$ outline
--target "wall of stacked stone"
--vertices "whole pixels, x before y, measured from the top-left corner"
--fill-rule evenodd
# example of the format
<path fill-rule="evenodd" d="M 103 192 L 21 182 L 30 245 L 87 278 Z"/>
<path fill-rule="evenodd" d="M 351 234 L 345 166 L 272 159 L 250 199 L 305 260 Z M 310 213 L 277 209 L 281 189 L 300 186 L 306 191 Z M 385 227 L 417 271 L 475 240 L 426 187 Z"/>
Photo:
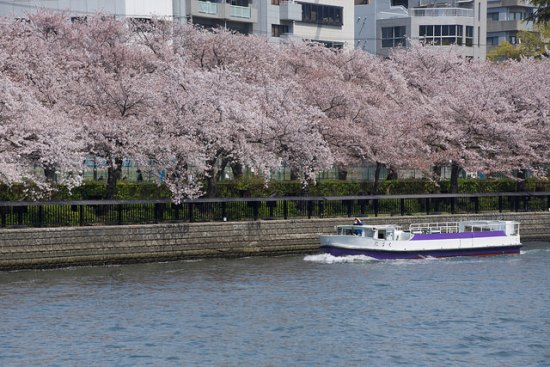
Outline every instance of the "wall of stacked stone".
<path fill-rule="evenodd" d="M 55 228 L 0 229 L 0 270 L 7 270 L 72 266 L 164 261 L 216 257 L 236 257 L 315 253 L 319 246 L 319 235 L 333 233 L 335 225 L 352 223 L 350 218 L 326 219 L 277 220 L 271 221 L 197 223 L 158 224 L 154 225 L 112 226 Z M 434 215 L 426 216 L 362 218 L 367 223 L 387 224 L 392 223 L 407 227 L 412 223 L 457 221 L 467 219 L 499 219 L 520 221 L 522 241 L 545 240 L 550 239 L 550 213 L 514 213 L 498 214 L 476 215 Z"/>

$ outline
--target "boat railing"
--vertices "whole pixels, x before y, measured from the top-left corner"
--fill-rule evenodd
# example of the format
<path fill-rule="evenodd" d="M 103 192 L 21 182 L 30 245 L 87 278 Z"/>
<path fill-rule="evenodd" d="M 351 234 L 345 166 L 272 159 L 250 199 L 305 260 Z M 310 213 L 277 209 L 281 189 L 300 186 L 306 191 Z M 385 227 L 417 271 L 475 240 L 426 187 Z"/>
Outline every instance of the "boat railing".
<path fill-rule="evenodd" d="M 411 224 L 409 228 L 410 232 L 414 234 L 429 233 L 459 233 L 459 222 L 436 222 L 434 223 L 415 223 Z"/>
<path fill-rule="evenodd" d="M 519 234 L 519 222 L 492 221 L 482 221 L 478 222 L 465 222 L 464 225 L 463 232 L 483 232 L 500 231 L 504 231 L 510 235 L 515 235 Z"/>

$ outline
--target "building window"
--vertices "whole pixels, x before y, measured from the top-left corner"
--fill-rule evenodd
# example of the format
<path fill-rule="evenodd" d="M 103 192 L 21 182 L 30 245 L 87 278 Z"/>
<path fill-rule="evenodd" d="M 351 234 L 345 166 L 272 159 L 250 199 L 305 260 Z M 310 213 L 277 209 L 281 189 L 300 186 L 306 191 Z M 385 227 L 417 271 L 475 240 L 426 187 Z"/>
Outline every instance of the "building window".
<path fill-rule="evenodd" d="M 391 47 L 404 46 L 406 43 L 406 26 L 399 26 L 397 27 L 382 27 L 382 47 Z"/>
<path fill-rule="evenodd" d="M 473 39 L 474 27 L 472 26 L 466 26 L 466 30 L 465 45 L 468 46 L 473 46 Z"/>
<path fill-rule="evenodd" d="M 272 37 L 280 37 L 282 34 L 289 33 L 289 26 L 287 25 L 279 25 L 273 24 L 272 27 Z"/>
<path fill-rule="evenodd" d="M 508 20 L 522 20 L 525 18 L 525 14 L 522 12 L 510 12 L 508 16 Z"/>
<path fill-rule="evenodd" d="M 408 8 L 408 0 L 391 0 L 391 6 L 402 6 L 406 8 Z"/>
<path fill-rule="evenodd" d="M 487 13 L 487 19 L 490 21 L 498 21 L 499 19 L 499 13 L 497 12 L 490 12 L 492 13 Z"/>
<path fill-rule="evenodd" d="M 515 44 L 519 44 L 519 41 L 517 37 L 515 36 L 510 36 L 509 35 L 508 40 L 509 43 L 514 45 Z"/>
<path fill-rule="evenodd" d="M 463 29 L 463 25 L 420 25 L 419 28 L 419 38 L 424 42 L 428 44 L 435 45 L 462 45 Z"/>
<path fill-rule="evenodd" d="M 344 43 L 343 42 L 331 41 L 326 41 L 318 40 L 314 42 L 317 42 L 323 44 L 324 46 L 328 48 L 339 49 L 343 49 L 344 45 Z"/>
<path fill-rule="evenodd" d="M 487 44 L 489 45 L 494 46 L 499 44 L 499 37 L 495 36 L 496 37 L 487 37 Z"/>
<path fill-rule="evenodd" d="M 324 5 L 305 3 L 301 3 L 302 7 L 302 22 L 328 26 L 343 26 L 343 8 L 335 6 Z"/>

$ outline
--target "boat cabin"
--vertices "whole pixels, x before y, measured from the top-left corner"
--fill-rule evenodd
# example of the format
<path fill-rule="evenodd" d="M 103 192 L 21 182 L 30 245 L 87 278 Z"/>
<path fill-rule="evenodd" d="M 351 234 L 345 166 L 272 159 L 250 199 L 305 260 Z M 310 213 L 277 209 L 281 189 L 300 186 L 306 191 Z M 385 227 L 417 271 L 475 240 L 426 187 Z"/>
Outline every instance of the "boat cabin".
<path fill-rule="evenodd" d="M 395 240 L 402 236 L 404 232 L 400 228 L 399 226 L 393 225 L 343 225 L 335 227 L 338 235 L 363 237 L 376 239 L 377 240 Z"/>

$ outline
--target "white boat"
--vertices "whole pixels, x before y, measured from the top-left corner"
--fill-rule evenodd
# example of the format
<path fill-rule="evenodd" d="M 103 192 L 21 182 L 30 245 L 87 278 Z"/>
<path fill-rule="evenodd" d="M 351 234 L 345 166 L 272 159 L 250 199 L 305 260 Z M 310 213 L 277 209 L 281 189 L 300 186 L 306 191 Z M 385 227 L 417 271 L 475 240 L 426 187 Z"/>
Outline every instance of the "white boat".
<path fill-rule="evenodd" d="M 320 242 L 321 250 L 334 256 L 363 255 L 378 259 L 414 259 L 431 257 L 476 256 L 486 256 L 510 254 L 518 254 L 522 245 L 520 241 L 519 222 L 513 221 L 489 220 L 475 220 L 470 221 L 435 223 L 425 223 L 411 224 L 408 230 L 402 230 L 398 225 L 344 225 L 336 226 L 337 235 L 320 235 Z"/>

